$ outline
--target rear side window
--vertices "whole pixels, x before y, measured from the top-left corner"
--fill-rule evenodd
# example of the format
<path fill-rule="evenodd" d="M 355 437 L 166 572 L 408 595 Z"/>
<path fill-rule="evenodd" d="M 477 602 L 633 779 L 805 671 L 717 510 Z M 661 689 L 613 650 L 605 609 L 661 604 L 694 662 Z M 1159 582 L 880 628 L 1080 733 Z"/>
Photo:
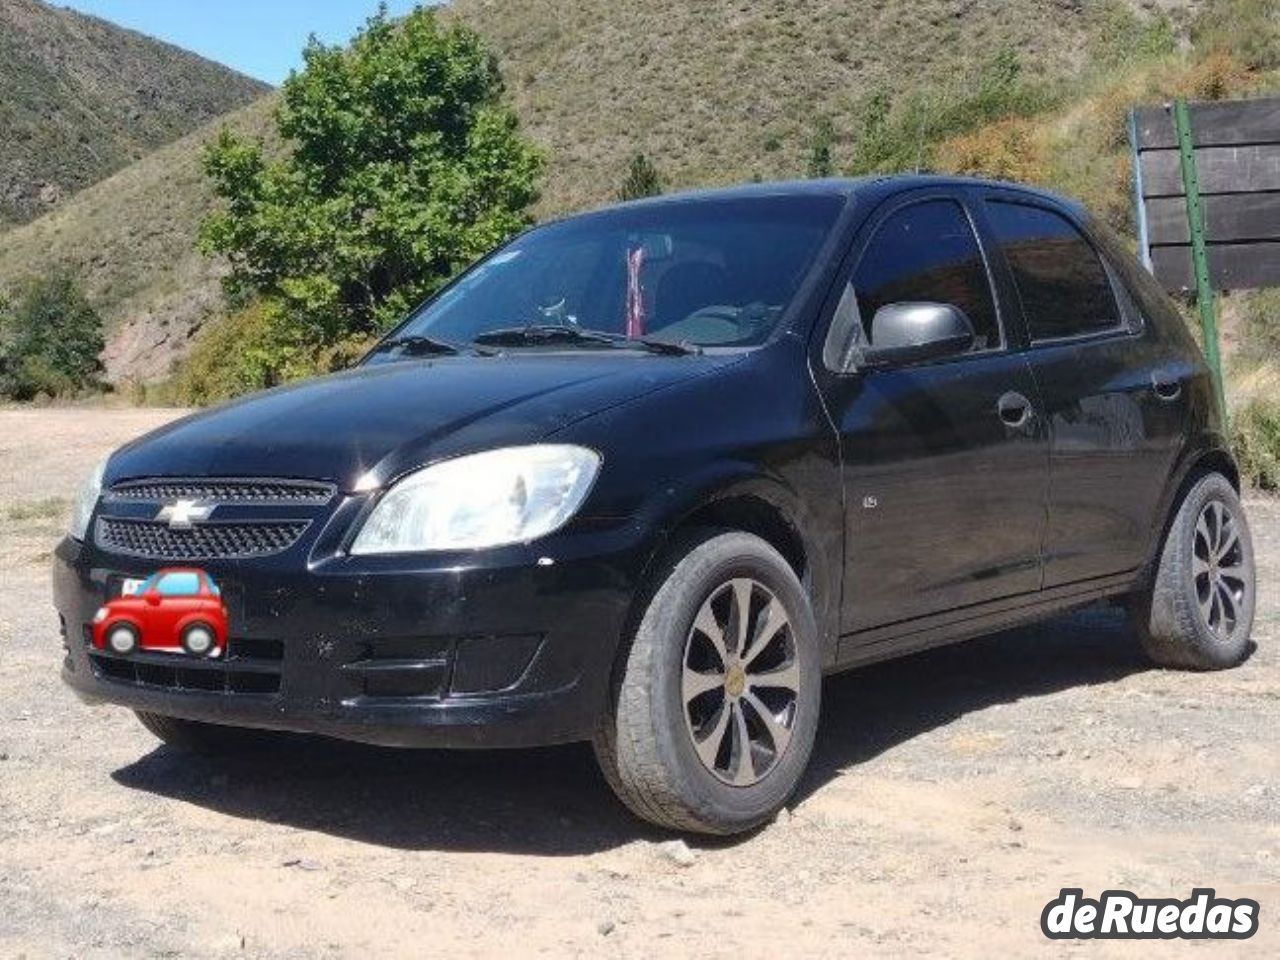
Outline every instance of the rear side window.
<path fill-rule="evenodd" d="M 1020 294 L 1032 340 L 1041 341 L 1105 332 L 1121 326 L 1121 316 L 1108 275 L 1096 251 L 1068 219 L 1050 210 L 1025 204 L 992 201 L 988 203 L 989 218 L 995 235 L 1008 261 Z"/>
<path fill-rule="evenodd" d="M 870 342 L 872 321 L 879 308 L 895 302 L 932 302 L 950 304 L 964 311 L 975 331 L 974 351 L 999 347 L 1001 342 L 993 296 L 981 251 L 969 219 L 960 205 L 952 200 L 932 200 L 913 204 L 891 215 L 877 230 L 855 272 L 853 283 L 866 342 Z"/>

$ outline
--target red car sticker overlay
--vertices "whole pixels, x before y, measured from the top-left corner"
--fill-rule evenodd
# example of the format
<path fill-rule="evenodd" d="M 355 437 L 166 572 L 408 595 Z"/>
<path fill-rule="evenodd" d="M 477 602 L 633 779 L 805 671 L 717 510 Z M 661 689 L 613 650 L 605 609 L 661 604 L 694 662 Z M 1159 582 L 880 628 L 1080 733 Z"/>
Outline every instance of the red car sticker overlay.
<path fill-rule="evenodd" d="M 222 655 L 226 647 L 228 617 L 219 588 L 207 573 L 197 568 L 165 568 L 148 577 L 134 593 L 110 600 L 96 612 L 92 628 L 92 643 L 96 649 L 122 656 L 151 652 L 215 658 Z"/>

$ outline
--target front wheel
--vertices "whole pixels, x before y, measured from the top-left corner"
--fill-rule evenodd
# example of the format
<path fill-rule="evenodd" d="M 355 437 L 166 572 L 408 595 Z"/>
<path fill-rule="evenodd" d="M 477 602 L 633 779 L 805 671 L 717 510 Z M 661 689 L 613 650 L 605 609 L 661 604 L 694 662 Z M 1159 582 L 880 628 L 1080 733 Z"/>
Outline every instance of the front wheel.
<path fill-rule="evenodd" d="M 771 818 L 794 792 L 811 755 L 819 713 L 822 676 L 818 634 L 808 597 L 789 563 L 765 541 L 745 533 L 706 532 L 676 550 L 646 608 L 621 667 L 609 715 L 603 719 L 593 745 L 607 782 L 636 815 L 670 829 L 724 835 L 747 831 Z"/>
<path fill-rule="evenodd" d="M 1171 523 L 1149 588 L 1138 596 L 1132 607 L 1134 626 L 1146 653 L 1159 665 L 1187 669 L 1224 669 L 1241 663 L 1248 653 L 1256 600 L 1256 578 L 1252 540 L 1242 504 L 1227 478 L 1212 472 L 1197 479 L 1186 492 Z"/>

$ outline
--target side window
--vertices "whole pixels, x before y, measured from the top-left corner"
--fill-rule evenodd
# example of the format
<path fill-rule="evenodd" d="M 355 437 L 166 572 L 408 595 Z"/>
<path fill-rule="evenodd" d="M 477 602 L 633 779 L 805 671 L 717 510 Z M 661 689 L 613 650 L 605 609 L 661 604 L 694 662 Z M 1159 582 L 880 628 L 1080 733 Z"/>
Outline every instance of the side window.
<path fill-rule="evenodd" d="M 1018 203 L 993 201 L 988 203 L 989 218 L 996 237 L 1008 261 L 1021 297 L 1032 341 L 1038 341 L 1105 332 L 1119 327 L 1122 319 L 1108 275 L 1097 253 L 1075 226 L 1065 217 L 1044 208 Z"/>
<path fill-rule="evenodd" d="M 890 216 L 877 230 L 854 273 L 853 284 L 866 342 L 870 342 L 872 319 L 879 308 L 894 302 L 935 302 L 955 305 L 967 315 L 975 331 L 974 351 L 1000 347 L 1001 339 L 991 287 L 976 236 L 963 208 L 953 200 L 930 200 L 908 206 Z"/>
<path fill-rule="evenodd" d="M 184 572 L 168 574 L 161 578 L 157 586 L 157 592 L 163 596 L 191 596 L 198 595 L 200 591 L 199 580 L 195 573 Z"/>

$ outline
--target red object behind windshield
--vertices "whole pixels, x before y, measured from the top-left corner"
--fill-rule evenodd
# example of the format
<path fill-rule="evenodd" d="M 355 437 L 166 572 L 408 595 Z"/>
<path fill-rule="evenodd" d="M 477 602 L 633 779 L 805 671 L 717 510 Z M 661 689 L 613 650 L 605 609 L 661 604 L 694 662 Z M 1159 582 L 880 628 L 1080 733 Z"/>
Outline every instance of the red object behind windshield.
<path fill-rule="evenodd" d="M 641 279 L 641 273 L 645 259 L 645 251 L 642 245 L 627 254 L 628 279 L 626 305 L 626 334 L 628 338 L 639 338 L 644 336 L 646 319 Z"/>

